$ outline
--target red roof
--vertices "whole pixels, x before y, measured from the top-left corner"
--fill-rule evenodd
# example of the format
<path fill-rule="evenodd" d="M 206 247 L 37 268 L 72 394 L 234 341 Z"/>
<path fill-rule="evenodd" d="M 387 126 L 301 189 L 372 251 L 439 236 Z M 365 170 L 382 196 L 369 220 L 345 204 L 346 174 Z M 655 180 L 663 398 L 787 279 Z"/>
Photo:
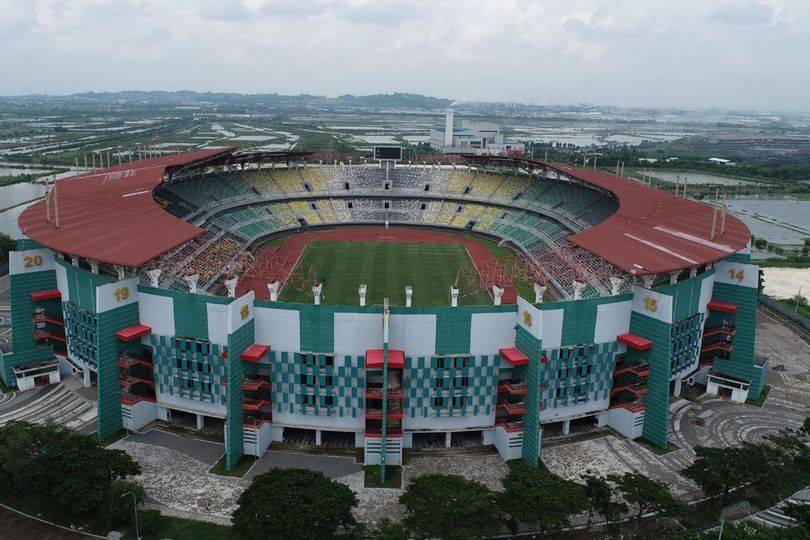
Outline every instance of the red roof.
<path fill-rule="evenodd" d="M 107 263 L 131 267 L 140 266 L 201 234 L 204 230 L 173 216 L 160 207 L 152 196 L 152 191 L 160 185 L 167 168 L 184 165 L 230 153 L 233 147 L 195 151 L 125 164 L 82 176 L 57 181 L 57 192 L 60 228 L 56 230 L 52 208 L 51 223 L 46 222 L 45 200 L 41 200 L 23 211 L 19 219 L 19 226 L 23 234 L 54 250 Z"/>
<path fill-rule="evenodd" d="M 646 350 L 651 348 L 653 344 L 652 341 L 646 339 L 634 334 L 626 333 L 628 334 L 622 334 L 617 336 L 617 340 L 622 343 L 634 349 L 639 350 Z"/>
<path fill-rule="evenodd" d="M 261 358 L 268 354 L 270 347 L 269 345 L 257 344 L 253 344 L 245 350 L 241 355 L 241 360 L 251 362 L 259 362 Z"/>
<path fill-rule="evenodd" d="M 717 301 L 710 301 L 707 305 L 708 309 L 713 311 L 722 312 L 726 313 L 733 314 L 737 312 L 738 306 L 733 304 Z"/>
<path fill-rule="evenodd" d="M 365 358 L 367 369 L 379 369 L 383 367 L 384 357 L 383 359 L 384 350 L 367 350 Z M 388 368 L 405 368 L 404 355 L 404 351 L 398 350 L 388 350 Z"/>
<path fill-rule="evenodd" d="M 117 340 L 128 342 L 151 333 L 151 328 L 141 324 L 137 324 L 130 327 L 117 331 L 115 334 Z"/>
<path fill-rule="evenodd" d="M 620 206 L 616 213 L 600 224 L 569 237 L 572 242 L 623 270 L 635 275 L 656 274 L 697 266 L 722 259 L 744 248 L 750 239 L 750 230 L 743 222 L 730 214 L 726 215 L 724 235 L 720 235 L 720 215 L 718 211 L 715 240 L 711 239 L 713 207 L 649 187 L 636 181 L 599 171 L 594 171 L 550 162 L 547 166 L 560 173 L 571 176 L 608 191 L 618 198 Z"/>
<path fill-rule="evenodd" d="M 514 366 L 522 366 L 528 364 L 528 357 L 524 354 L 517 348 L 503 348 L 499 350 L 500 356 L 510 364 Z"/>

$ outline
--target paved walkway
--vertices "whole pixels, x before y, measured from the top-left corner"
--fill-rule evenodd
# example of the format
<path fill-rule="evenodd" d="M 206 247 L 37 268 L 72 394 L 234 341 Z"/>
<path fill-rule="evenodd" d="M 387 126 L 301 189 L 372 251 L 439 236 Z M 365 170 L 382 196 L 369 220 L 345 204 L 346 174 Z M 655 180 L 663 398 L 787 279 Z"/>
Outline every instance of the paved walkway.
<path fill-rule="evenodd" d="M 226 453 L 224 444 L 166 431 L 159 429 L 152 429 L 144 433 L 134 433 L 128 436 L 124 440 L 136 443 L 154 445 L 177 451 L 212 467 Z"/>
<path fill-rule="evenodd" d="M 321 472 L 330 478 L 338 478 L 362 471 L 362 465 L 356 463 L 353 457 L 346 457 L 275 451 L 267 451 L 250 470 L 244 478 L 251 480 L 257 475 L 265 472 L 272 468 L 301 468 Z"/>
<path fill-rule="evenodd" d="M 21 420 L 36 423 L 41 423 L 48 419 L 75 429 L 85 432 L 94 432 L 97 414 L 95 401 L 86 399 L 70 388 L 72 381 L 68 380 L 58 384 L 42 387 L 29 391 L 4 395 L 4 401 L 0 402 L 0 427 L 13 420 Z"/>

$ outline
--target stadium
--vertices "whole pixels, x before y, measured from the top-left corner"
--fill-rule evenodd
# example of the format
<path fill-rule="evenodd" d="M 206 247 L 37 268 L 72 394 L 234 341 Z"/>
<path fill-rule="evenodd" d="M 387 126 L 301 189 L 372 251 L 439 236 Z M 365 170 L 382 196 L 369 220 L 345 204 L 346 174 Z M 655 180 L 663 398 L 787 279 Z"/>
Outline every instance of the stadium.
<path fill-rule="evenodd" d="M 273 441 L 356 449 L 364 463 L 400 464 L 412 448 L 490 445 L 503 457 L 538 464 L 543 440 L 606 426 L 625 436 L 667 448 L 670 400 L 687 385 L 704 384 L 707 392 L 742 401 L 760 396 L 768 362 L 754 355 L 758 268 L 750 264 L 749 229 L 724 211 L 610 173 L 517 157 L 469 156 L 427 164 L 384 159 L 365 162 L 324 162 L 302 152 L 239 152 L 234 148 L 216 148 L 159 157 L 146 156 L 52 184 L 45 199 L 24 210 L 18 222 L 24 235 L 10 259 L 13 352 L 0 356 L 4 384 L 25 389 L 75 375 L 97 390 L 97 436 L 141 428 L 153 422 L 176 422 L 224 438 L 229 468 L 246 455 L 262 455 Z"/>

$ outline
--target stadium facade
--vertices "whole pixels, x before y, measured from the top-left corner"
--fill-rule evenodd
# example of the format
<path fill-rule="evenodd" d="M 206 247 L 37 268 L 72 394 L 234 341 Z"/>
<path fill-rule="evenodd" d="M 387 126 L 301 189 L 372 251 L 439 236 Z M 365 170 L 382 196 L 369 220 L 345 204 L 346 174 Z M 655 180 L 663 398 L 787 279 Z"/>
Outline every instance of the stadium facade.
<path fill-rule="evenodd" d="M 123 428 L 137 430 L 156 420 L 189 419 L 199 428 L 222 426 L 229 468 L 245 454 L 261 455 L 271 443 L 294 433 L 311 434 L 316 444 L 339 439 L 363 450 L 366 463 L 400 464 L 404 450 L 438 438 L 448 446 L 461 439 L 494 446 L 505 459 L 519 458 L 537 465 L 544 431 L 567 433 L 575 426 L 608 426 L 629 438 L 642 437 L 661 448 L 668 445 L 670 400 L 687 384 L 697 383 L 737 401 L 759 397 L 768 364 L 754 355 L 758 268 L 750 263 L 748 229 L 738 220 L 707 207 L 610 174 L 521 159 L 480 158 L 462 166 L 351 167 L 345 164 L 303 165 L 306 156 L 286 153 L 241 154 L 227 148 L 140 160 L 57 183 L 56 193 L 23 212 L 19 223 L 24 234 L 10 260 L 13 352 L 0 356 L 0 374 L 6 384 L 24 389 L 75 374 L 98 391 L 98 436 L 103 437 Z M 535 296 L 501 304 L 451 306 L 451 287 L 446 306 L 338 305 L 279 302 L 277 282 L 240 290 L 239 261 L 244 248 L 266 238 L 303 229 L 368 224 L 457 228 L 501 240 L 543 271 Z M 224 286 L 229 295 L 209 294 Z"/>

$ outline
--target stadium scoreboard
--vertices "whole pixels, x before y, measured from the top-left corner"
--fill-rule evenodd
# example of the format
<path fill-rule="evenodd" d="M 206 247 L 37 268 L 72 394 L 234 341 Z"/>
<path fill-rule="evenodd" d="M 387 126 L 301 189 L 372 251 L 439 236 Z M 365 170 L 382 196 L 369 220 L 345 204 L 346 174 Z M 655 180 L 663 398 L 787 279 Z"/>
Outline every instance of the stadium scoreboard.
<path fill-rule="evenodd" d="M 373 151 L 374 159 L 381 160 L 402 161 L 402 147 L 386 146 L 374 146 Z"/>

